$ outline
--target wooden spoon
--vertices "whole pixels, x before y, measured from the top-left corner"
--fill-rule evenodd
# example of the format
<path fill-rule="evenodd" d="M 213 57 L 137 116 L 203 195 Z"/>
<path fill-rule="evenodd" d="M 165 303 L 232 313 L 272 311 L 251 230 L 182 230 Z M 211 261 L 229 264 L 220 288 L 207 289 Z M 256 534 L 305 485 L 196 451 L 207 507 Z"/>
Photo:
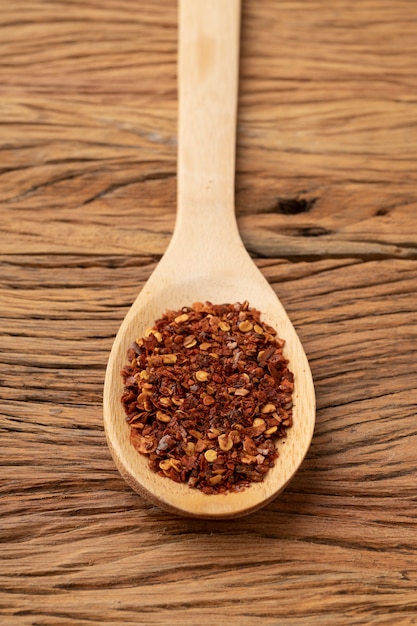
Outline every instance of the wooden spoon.
<path fill-rule="evenodd" d="M 237 229 L 234 207 L 235 142 L 238 80 L 240 0 L 179 0 L 179 136 L 178 159 L 178 213 L 173 237 L 165 254 L 137 298 L 120 327 L 109 358 L 104 389 L 104 423 L 109 446 L 118 470 L 135 491 L 166 510 L 188 516 L 206 518 L 222 518 L 242 516 L 264 505 L 275 497 L 288 483 L 301 464 L 311 442 L 315 419 L 315 398 L 312 378 L 307 359 L 299 339 L 281 303 L 244 248 Z M 242 492 L 210 495 L 158 475 L 149 470 L 147 458 L 136 451 L 129 441 L 130 427 L 126 422 L 121 400 L 123 388 L 121 370 L 126 363 L 127 348 L 168 309 L 179 309 L 194 302 L 208 300 L 214 303 L 247 301 L 262 312 L 262 319 L 275 328 L 286 342 L 284 351 L 295 377 L 293 424 L 286 439 L 279 444 L 279 458 L 262 483 L 255 483 Z"/>

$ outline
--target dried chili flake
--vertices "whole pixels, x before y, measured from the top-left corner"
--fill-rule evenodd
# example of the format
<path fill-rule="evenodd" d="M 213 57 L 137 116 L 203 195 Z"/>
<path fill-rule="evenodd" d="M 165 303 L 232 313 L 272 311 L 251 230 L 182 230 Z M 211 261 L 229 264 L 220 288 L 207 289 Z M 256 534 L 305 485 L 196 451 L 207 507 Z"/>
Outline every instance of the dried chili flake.
<path fill-rule="evenodd" d="M 246 302 L 233 304 L 195 303 L 178 311 L 168 311 L 149 329 L 129 347 L 127 354 L 128 364 L 121 370 L 125 388 L 121 399 L 131 431 L 130 438 L 135 450 L 148 457 L 150 467 L 154 472 L 210 494 L 240 490 L 262 480 L 278 456 L 275 440 L 286 436 L 286 431 L 292 424 L 293 375 L 282 352 L 284 341 L 278 337 L 275 330 L 261 320 L 260 313 Z"/>

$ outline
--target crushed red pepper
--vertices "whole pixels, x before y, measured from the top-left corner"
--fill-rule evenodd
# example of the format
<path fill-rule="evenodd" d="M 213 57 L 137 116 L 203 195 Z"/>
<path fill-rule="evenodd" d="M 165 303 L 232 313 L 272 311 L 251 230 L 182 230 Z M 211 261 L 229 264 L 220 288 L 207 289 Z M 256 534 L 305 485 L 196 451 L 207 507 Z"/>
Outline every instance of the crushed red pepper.
<path fill-rule="evenodd" d="M 261 320 L 260 313 L 246 302 L 233 304 L 195 303 L 178 311 L 168 311 L 127 350 L 128 363 L 122 370 L 124 385 L 122 401 L 131 430 L 130 439 L 136 450 L 148 457 L 151 469 L 157 473 L 210 494 L 241 490 L 254 482 L 261 482 L 278 457 L 276 439 L 286 437 L 286 431 L 292 424 L 293 375 L 282 352 L 284 342 L 271 327 Z"/>

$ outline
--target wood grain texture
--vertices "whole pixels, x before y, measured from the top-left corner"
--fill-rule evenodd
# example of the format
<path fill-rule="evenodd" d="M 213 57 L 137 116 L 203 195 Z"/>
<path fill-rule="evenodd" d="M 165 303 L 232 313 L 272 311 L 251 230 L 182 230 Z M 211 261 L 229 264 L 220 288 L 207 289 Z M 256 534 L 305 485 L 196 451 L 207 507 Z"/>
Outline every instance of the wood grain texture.
<path fill-rule="evenodd" d="M 176 3 L 126 0 L 78 3 L 23 0 L 15 5 L 2 1 L 0 51 L 0 229 L 1 506 L 0 623 L 7 625 L 151 624 L 334 625 L 408 625 L 417 623 L 416 454 L 416 363 L 417 255 L 416 116 L 417 86 L 415 71 L 417 5 L 411 0 L 367 0 L 353 5 L 340 0 L 244 1 L 236 189 L 238 219 L 243 240 L 288 311 L 307 352 L 315 379 L 318 407 L 316 432 L 310 452 L 294 481 L 271 505 L 247 518 L 228 523 L 177 519 L 142 501 L 119 477 L 106 446 L 102 423 L 102 388 L 108 353 L 120 323 L 171 237 L 175 216 L 176 162 Z"/>

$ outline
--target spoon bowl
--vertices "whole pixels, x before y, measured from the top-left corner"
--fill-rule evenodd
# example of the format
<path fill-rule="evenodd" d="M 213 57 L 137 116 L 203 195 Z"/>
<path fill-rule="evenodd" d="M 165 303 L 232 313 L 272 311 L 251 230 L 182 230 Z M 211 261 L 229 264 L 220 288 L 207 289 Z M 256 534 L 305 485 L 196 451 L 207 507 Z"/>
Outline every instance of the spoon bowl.
<path fill-rule="evenodd" d="M 315 416 L 315 398 L 312 377 L 305 353 L 295 330 L 275 293 L 254 264 L 244 247 L 238 232 L 234 211 L 234 140 L 236 119 L 239 18 L 240 12 L 239 0 L 180 0 L 179 90 L 178 207 L 176 227 L 168 249 L 135 301 L 119 329 L 109 359 L 104 386 L 104 424 L 110 450 L 119 471 L 132 488 L 150 501 L 169 511 L 186 516 L 204 518 L 230 518 L 245 515 L 271 501 L 290 481 L 305 457 L 313 435 Z M 243 491 L 209 495 L 154 473 L 148 466 L 148 459 L 136 451 L 130 441 L 130 426 L 126 422 L 121 399 L 123 388 L 121 371 L 126 362 L 127 347 L 139 337 L 168 309 L 176 310 L 195 302 L 232 303 L 246 301 L 261 312 L 263 320 L 277 330 L 279 337 L 285 340 L 284 354 L 294 375 L 293 424 L 284 440 L 278 443 L 279 457 L 262 482 L 254 483 Z"/>

